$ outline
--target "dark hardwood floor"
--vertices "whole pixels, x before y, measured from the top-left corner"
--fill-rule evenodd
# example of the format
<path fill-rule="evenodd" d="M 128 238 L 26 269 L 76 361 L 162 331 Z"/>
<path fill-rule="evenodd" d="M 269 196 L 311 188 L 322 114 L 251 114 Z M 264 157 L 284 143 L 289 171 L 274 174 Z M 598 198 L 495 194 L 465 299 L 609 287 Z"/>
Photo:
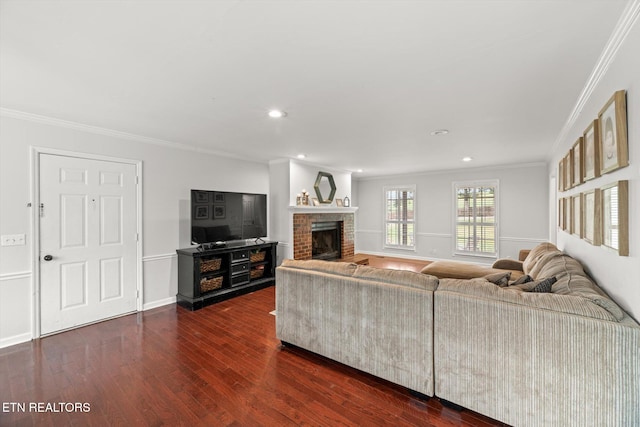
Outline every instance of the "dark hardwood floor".
<path fill-rule="evenodd" d="M 352 425 L 435 426 L 494 426 L 502 424 L 466 410 L 459 411 L 445 407 L 435 398 L 425 401 L 412 396 L 406 389 L 300 349 L 281 346 L 275 335 L 275 317 L 268 313 L 275 308 L 275 288 L 271 287 L 193 312 L 171 305 L 73 330 L 0 350 L 0 425 L 96 425 L 143 425 L 274 426 L 297 425 L 322 426 Z M 70 411 L 78 406 L 84 411 Z"/>

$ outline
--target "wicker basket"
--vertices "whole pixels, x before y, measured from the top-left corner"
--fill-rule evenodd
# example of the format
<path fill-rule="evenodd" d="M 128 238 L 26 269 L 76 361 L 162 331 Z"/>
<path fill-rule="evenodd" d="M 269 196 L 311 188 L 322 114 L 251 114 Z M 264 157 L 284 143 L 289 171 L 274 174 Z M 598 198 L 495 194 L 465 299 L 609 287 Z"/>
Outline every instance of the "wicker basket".
<path fill-rule="evenodd" d="M 250 272 L 250 278 L 252 279 L 256 279 L 262 277 L 264 274 L 264 269 L 252 269 Z"/>
<path fill-rule="evenodd" d="M 200 284 L 200 289 L 201 293 L 203 293 L 218 289 L 222 287 L 223 280 L 223 276 L 216 277 L 210 278 L 205 278 L 201 279 Z"/>
<path fill-rule="evenodd" d="M 206 260 L 202 260 L 200 266 L 200 271 L 204 273 L 204 272 L 208 272 L 215 271 L 219 270 L 221 265 L 221 258 L 212 258 L 214 259 Z"/>
<path fill-rule="evenodd" d="M 250 254 L 250 261 L 253 263 L 264 261 L 266 254 L 265 250 L 260 252 Z"/>

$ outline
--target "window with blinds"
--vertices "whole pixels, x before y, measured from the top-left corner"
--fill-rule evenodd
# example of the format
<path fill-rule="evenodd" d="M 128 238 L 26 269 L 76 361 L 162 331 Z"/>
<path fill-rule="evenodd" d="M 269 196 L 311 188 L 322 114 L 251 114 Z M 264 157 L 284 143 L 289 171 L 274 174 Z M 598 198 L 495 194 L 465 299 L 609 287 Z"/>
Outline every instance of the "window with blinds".
<path fill-rule="evenodd" d="M 409 186 L 407 187 L 387 187 L 384 189 L 385 207 L 385 247 L 393 248 L 414 249 L 415 247 L 415 186 Z"/>
<path fill-rule="evenodd" d="M 498 180 L 479 183 L 454 183 L 455 215 L 455 252 L 459 254 L 497 257 L 498 251 L 498 217 L 497 206 Z"/>

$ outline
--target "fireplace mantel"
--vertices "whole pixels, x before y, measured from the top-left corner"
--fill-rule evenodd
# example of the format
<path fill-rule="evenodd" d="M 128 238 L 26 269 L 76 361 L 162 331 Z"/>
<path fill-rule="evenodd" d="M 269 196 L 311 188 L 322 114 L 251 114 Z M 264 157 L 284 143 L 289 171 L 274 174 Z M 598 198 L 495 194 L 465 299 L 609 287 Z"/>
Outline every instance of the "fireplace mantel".
<path fill-rule="evenodd" d="M 337 213 L 341 214 L 346 213 L 355 213 L 358 209 L 358 207 L 347 207 L 325 206 L 289 206 L 288 210 L 292 213 L 301 213 L 306 214 L 321 213 Z"/>

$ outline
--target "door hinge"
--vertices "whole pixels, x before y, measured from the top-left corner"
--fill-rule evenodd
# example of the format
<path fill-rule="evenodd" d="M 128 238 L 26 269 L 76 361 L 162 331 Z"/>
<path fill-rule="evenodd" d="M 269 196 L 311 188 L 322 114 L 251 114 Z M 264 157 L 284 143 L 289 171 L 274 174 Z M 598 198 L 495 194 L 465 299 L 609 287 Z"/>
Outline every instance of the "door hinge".
<path fill-rule="evenodd" d="M 40 206 L 40 217 L 43 217 L 44 215 L 44 203 L 41 203 Z"/>

